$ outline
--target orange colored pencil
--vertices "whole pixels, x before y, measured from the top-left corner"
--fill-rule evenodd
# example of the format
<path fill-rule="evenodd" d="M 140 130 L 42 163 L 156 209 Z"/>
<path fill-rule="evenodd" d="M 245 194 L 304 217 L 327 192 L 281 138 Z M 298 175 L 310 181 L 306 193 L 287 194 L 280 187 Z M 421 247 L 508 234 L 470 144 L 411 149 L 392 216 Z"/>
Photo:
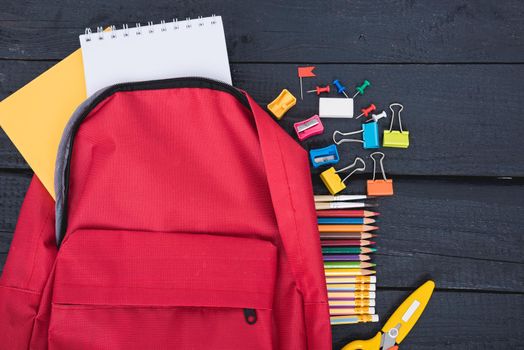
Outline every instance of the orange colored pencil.
<path fill-rule="evenodd" d="M 378 227 L 369 225 L 318 225 L 318 228 L 320 233 L 327 232 L 365 232 L 374 230 L 378 229 Z"/>
<path fill-rule="evenodd" d="M 378 234 L 374 234 L 367 232 L 323 232 L 325 233 L 320 233 L 320 238 L 323 239 L 370 239 L 378 236 L 376 235 Z"/>

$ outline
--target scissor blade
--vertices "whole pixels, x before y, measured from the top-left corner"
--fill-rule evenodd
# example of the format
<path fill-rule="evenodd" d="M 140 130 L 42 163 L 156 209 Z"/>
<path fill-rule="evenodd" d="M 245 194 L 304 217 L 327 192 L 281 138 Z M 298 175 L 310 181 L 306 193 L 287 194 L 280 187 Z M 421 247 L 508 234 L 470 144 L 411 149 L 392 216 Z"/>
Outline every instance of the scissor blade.
<path fill-rule="evenodd" d="M 412 293 L 397 309 L 388 320 L 382 329 L 382 332 L 386 333 L 399 325 L 398 334 L 395 340 L 397 344 L 400 344 L 416 323 L 424 310 L 430 299 L 435 286 L 434 282 L 430 280 L 426 282 Z"/>

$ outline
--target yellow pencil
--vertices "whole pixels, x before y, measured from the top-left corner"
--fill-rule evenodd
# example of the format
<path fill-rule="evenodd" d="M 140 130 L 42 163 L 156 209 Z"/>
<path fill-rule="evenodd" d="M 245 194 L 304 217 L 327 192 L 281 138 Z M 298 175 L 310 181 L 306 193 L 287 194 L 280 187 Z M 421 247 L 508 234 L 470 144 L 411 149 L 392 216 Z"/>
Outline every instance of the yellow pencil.
<path fill-rule="evenodd" d="M 351 315 L 349 316 L 331 316 L 330 319 L 331 325 L 353 324 L 358 323 L 374 322 L 378 322 L 380 320 L 379 319 L 378 315 Z"/>
<path fill-rule="evenodd" d="M 348 300 L 329 300 L 328 303 L 330 308 L 337 307 L 374 307 L 375 305 L 375 300 L 373 299 L 350 299 Z"/>
<path fill-rule="evenodd" d="M 333 284 L 328 284 L 327 287 L 328 292 L 334 292 L 339 291 L 343 292 L 356 291 L 374 291 L 376 290 L 376 286 L 375 284 L 365 283 L 352 283 L 354 284 L 346 283 L 337 283 Z"/>
<path fill-rule="evenodd" d="M 373 307 L 343 307 L 339 308 L 331 308 L 329 309 L 331 317 L 332 316 L 345 315 L 349 315 L 370 314 L 374 314 L 375 312 L 375 308 Z"/>
<path fill-rule="evenodd" d="M 351 283 L 376 283 L 376 276 L 344 276 L 340 277 L 336 276 L 334 277 L 326 277 L 326 283 L 330 284 Z"/>
<path fill-rule="evenodd" d="M 328 298 L 329 300 L 340 299 L 346 299 L 350 298 L 359 299 L 375 299 L 376 295 L 375 296 L 375 292 L 369 291 L 365 291 L 345 292 L 341 292 L 338 291 L 334 292 L 328 292 Z"/>
<path fill-rule="evenodd" d="M 325 275 L 326 277 L 345 276 L 363 276 L 372 275 L 376 273 L 374 270 L 365 269 L 351 268 L 332 269 L 328 268 L 329 269 L 325 269 Z"/>

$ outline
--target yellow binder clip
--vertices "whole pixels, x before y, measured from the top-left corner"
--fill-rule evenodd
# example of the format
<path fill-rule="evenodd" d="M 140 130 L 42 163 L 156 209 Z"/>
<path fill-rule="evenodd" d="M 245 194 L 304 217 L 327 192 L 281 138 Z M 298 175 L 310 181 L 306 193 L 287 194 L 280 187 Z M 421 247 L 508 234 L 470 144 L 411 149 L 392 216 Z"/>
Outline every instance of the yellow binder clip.
<path fill-rule="evenodd" d="M 392 103 L 389 107 L 392 113 L 391 121 L 389 131 L 384 130 L 383 135 L 383 147 L 402 148 L 409 148 L 409 131 L 404 131 L 402 127 L 401 116 L 401 112 L 404 108 L 402 104 L 398 103 Z M 392 130 L 395 117 L 395 112 L 392 106 L 399 106 L 398 115 L 400 130 Z"/>
<path fill-rule="evenodd" d="M 366 166 L 364 161 L 360 157 L 356 157 L 353 163 L 341 169 L 337 170 L 333 167 L 331 167 L 320 174 L 321 179 L 331 194 L 334 195 L 345 189 L 346 187 L 345 183 L 349 177 L 358 171 L 364 171 Z M 352 168 L 355 168 L 343 179 L 337 174 Z M 357 163 L 361 163 L 363 165 L 361 167 L 357 167 Z"/>
<path fill-rule="evenodd" d="M 276 99 L 269 103 L 267 107 L 276 118 L 280 120 L 288 110 L 296 104 L 296 99 L 287 89 L 283 89 Z"/>

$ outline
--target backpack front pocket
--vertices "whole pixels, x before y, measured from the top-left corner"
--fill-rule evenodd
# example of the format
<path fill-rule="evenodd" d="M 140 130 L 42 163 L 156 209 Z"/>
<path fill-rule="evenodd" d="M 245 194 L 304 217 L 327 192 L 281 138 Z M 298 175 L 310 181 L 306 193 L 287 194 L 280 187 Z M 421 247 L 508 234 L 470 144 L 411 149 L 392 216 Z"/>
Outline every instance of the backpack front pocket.
<path fill-rule="evenodd" d="M 75 231 L 62 245 L 57 260 L 49 335 L 49 349 L 267 349 L 273 348 L 273 328 L 272 309 L 276 267 L 276 247 L 269 242 L 257 239 L 201 234 L 97 230 Z"/>

